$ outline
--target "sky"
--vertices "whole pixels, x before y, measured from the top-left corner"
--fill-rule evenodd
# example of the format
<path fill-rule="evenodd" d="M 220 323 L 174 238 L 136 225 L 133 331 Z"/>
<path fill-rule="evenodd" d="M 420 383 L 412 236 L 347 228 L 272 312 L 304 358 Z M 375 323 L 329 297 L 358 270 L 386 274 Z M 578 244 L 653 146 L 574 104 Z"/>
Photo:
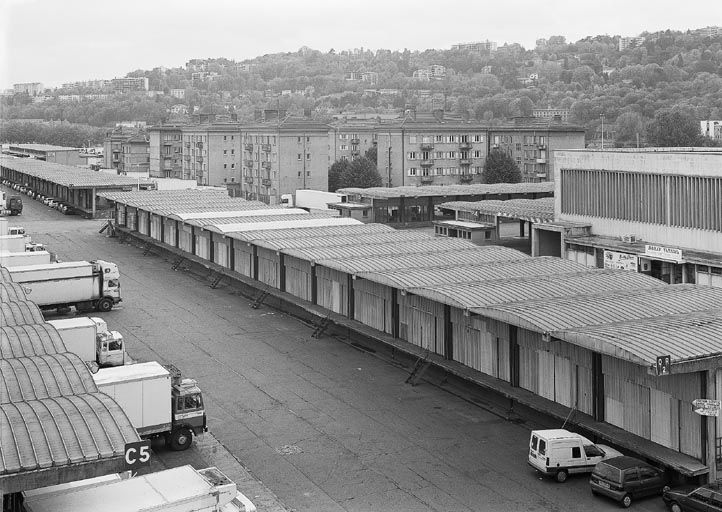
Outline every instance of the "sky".
<path fill-rule="evenodd" d="M 13 83 L 40 82 L 46 87 L 57 87 L 66 82 L 121 77 L 132 70 L 181 67 L 190 59 L 223 57 L 239 61 L 270 53 L 293 52 L 304 46 L 322 51 L 358 48 L 404 50 L 446 49 L 459 42 L 491 40 L 499 44 L 515 42 L 532 49 L 537 38 L 563 34 L 570 43 L 590 35 L 635 36 L 644 31 L 693 29 L 722 24 L 722 0 L 703 0 L 689 4 L 675 0 L 610 0 L 594 2 L 575 0 L 458 0 L 450 2 L 425 0 L 96 0 L 0 0 L 0 89 L 11 88 Z"/>

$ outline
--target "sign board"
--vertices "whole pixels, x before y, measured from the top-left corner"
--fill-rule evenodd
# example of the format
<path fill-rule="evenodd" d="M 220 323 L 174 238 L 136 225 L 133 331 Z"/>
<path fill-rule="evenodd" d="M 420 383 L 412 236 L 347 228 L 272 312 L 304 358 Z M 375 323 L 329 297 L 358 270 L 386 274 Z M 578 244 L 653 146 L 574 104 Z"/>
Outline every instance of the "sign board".
<path fill-rule="evenodd" d="M 612 251 L 604 250 L 604 269 L 617 269 L 633 271 L 638 271 L 638 257 L 634 255 Z"/>
<path fill-rule="evenodd" d="M 151 444 L 150 440 L 142 440 L 142 441 L 131 443 L 126 443 L 124 451 L 124 456 L 126 469 L 136 469 L 150 464 L 151 452 Z"/>
<path fill-rule="evenodd" d="M 670 375 L 671 359 L 671 355 L 665 355 L 663 356 L 658 356 L 656 359 L 656 375 Z"/>
<path fill-rule="evenodd" d="M 721 400 L 705 399 L 696 399 L 692 401 L 693 411 L 698 414 L 705 416 L 719 416 L 720 412 L 721 404 Z"/>
<path fill-rule="evenodd" d="M 683 254 L 681 249 L 665 247 L 656 245 L 651 245 L 647 244 L 645 247 L 645 255 L 655 258 L 669 260 L 677 262 L 683 262 Z"/>

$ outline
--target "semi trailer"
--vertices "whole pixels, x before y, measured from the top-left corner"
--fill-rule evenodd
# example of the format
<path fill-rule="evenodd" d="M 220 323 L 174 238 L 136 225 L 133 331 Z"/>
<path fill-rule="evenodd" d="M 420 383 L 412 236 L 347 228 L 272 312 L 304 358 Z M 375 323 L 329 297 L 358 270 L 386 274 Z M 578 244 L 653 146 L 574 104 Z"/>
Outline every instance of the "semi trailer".
<path fill-rule="evenodd" d="M 39 251 L 6 252 L 0 252 L 0 266 L 9 267 L 43 264 L 51 264 L 51 256 L 49 252 L 37 250 Z"/>
<path fill-rule="evenodd" d="M 164 437 L 167 447 L 178 451 L 187 449 L 191 444 L 193 435 L 200 435 L 207 431 L 205 411 L 201 391 L 195 380 L 182 378 L 179 370 L 171 365 L 164 366 L 155 361 L 108 368 L 101 368 L 92 376 L 100 392 L 107 394 L 119 404 L 140 436 L 145 438 Z"/>
<path fill-rule="evenodd" d="M 68 351 L 76 354 L 85 362 L 94 361 L 100 366 L 119 366 L 125 364 L 126 354 L 122 335 L 116 331 L 108 331 L 107 324 L 103 319 L 95 317 L 77 317 L 73 318 L 53 320 L 48 321 L 59 333 Z"/>
<path fill-rule="evenodd" d="M 81 261 L 9 267 L 7 268 L 14 282 L 21 284 L 27 291 L 27 297 L 44 310 L 53 309 L 63 310 L 73 306 L 79 311 L 87 311 L 93 309 L 106 312 L 122 301 L 119 270 L 115 263 L 98 260 L 96 261 Z"/>

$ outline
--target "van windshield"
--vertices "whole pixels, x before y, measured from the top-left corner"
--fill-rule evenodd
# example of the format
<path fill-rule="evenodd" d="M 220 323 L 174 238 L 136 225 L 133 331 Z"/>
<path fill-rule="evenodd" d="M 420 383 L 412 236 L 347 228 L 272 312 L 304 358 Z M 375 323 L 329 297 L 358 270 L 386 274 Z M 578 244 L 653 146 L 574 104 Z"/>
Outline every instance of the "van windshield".
<path fill-rule="evenodd" d="M 602 450 L 595 445 L 591 444 L 589 445 L 585 445 L 584 448 L 585 453 L 587 457 L 597 457 L 604 456 L 605 454 Z"/>
<path fill-rule="evenodd" d="M 595 467 L 593 471 L 593 475 L 611 482 L 621 482 L 621 473 L 619 469 L 612 466 L 603 462 L 599 462 Z"/>

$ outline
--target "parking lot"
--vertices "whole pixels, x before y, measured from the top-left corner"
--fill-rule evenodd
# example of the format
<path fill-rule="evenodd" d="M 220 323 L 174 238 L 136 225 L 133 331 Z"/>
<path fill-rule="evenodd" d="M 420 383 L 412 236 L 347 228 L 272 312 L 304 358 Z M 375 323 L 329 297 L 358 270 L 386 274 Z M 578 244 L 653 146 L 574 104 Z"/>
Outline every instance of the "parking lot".
<path fill-rule="evenodd" d="M 424 382 L 414 387 L 404 383 L 409 369 L 388 363 L 333 338 L 311 339 L 312 326 L 269 308 L 251 309 L 249 301 L 229 287 L 210 288 L 202 276 L 171 269 L 170 262 L 98 233 L 103 223 L 66 215 L 24 196 L 24 213 L 12 221 L 64 260 L 103 259 L 119 264 L 124 301 L 120 307 L 102 315 L 110 328 L 124 334 L 129 352 L 136 360 L 156 360 L 176 364 L 186 376 L 197 379 L 204 392 L 212 436 L 292 509 L 302 511 L 471 511 L 475 510 L 518 511 L 618 510 L 617 503 L 591 495 L 587 477 L 572 477 L 564 484 L 541 478 L 526 463 L 531 424 L 509 422 L 457 396 Z M 159 463 L 170 466 L 188 461 L 203 465 L 209 452 L 195 449 L 179 454 L 158 450 Z M 664 511 L 662 500 L 655 496 L 632 504 L 634 510 Z"/>

